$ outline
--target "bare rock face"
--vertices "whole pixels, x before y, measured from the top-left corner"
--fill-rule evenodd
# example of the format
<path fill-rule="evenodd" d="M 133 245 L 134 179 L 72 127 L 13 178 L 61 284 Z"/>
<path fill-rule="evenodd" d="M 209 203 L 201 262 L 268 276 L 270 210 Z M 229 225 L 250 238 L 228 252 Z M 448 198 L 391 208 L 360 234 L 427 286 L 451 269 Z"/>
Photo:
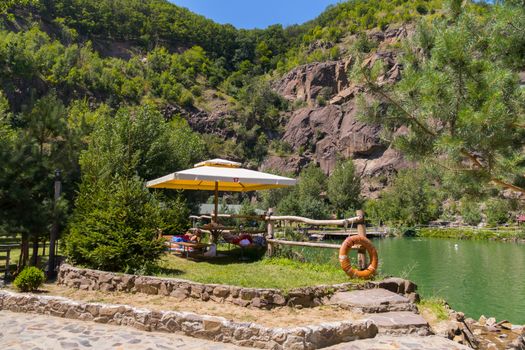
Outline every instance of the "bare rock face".
<path fill-rule="evenodd" d="M 388 178 L 399 170 L 410 165 L 399 153 L 383 143 L 379 136 L 381 130 L 380 126 L 369 125 L 358 120 L 355 102 L 353 99 L 341 105 L 329 105 L 322 107 L 308 107 L 297 110 L 292 115 L 286 127 L 282 140 L 290 145 L 297 155 L 289 157 L 268 157 L 262 165 L 263 170 L 274 169 L 287 173 L 296 173 L 312 161 L 317 162 L 325 173 L 331 173 L 335 167 L 338 157 L 352 158 L 360 175 L 363 179 L 363 194 L 370 197 L 377 197 L 377 191 L 385 187 Z"/>
<path fill-rule="evenodd" d="M 385 187 L 389 177 L 401 169 L 411 166 L 402 155 L 380 140 L 381 126 L 365 124 L 358 119 L 356 101 L 361 96 L 367 97 L 365 89 L 348 79 L 348 72 L 354 62 L 352 56 L 342 60 L 308 64 L 295 68 L 274 84 L 275 90 L 291 102 L 304 101 L 307 106 L 291 112 L 281 140 L 290 145 L 295 155 L 288 157 L 272 156 L 266 159 L 262 166 L 263 169 L 273 169 L 285 172 L 299 172 L 301 168 L 313 161 L 317 163 L 328 174 L 332 172 L 339 157 L 352 158 L 363 180 L 363 194 L 370 197 L 376 197 L 381 189 Z M 370 34 L 376 40 L 381 41 L 378 50 L 367 57 L 361 64 L 371 67 L 378 61 L 382 62 L 387 72 L 377 80 L 379 84 L 393 84 L 401 78 L 402 65 L 398 63 L 394 52 L 382 49 L 389 44 L 407 36 L 406 29 L 400 28 L 383 32 L 377 32 Z M 320 95 L 328 101 L 326 105 L 319 105 L 318 100 Z"/>
<path fill-rule="evenodd" d="M 310 163 L 311 159 L 311 154 L 304 154 L 302 155 L 295 155 L 287 157 L 271 156 L 267 157 L 261 166 L 261 170 L 264 171 L 279 170 L 280 173 L 285 174 L 295 174 L 299 173 L 301 169 Z"/>
<path fill-rule="evenodd" d="M 285 98 L 291 101 L 300 100 L 306 101 L 309 104 L 314 104 L 314 102 L 321 92 L 332 95 L 338 93 L 342 90 L 348 87 L 347 69 L 352 60 L 351 58 L 341 61 L 329 61 L 325 62 L 308 64 L 297 67 L 284 76 L 281 80 L 276 83 L 275 90 Z"/>

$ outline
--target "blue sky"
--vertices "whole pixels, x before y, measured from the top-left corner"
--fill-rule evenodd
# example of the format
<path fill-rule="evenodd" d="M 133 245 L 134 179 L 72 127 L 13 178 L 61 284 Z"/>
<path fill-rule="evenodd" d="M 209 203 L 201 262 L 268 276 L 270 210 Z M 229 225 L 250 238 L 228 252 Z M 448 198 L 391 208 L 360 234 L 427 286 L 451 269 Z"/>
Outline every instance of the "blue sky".
<path fill-rule="evenodd" d="M 253 28 L 265 28 L 270 25 L 275 24 L 290 25 L 303 23 L 314 18 L 322 12 L 328 5 L 340 2 L 340 0 L 168 0 L 175 4 L 185 7 L 196 13 L 200 14 L 222 24 L 229 23 L 238 28 L 252 29 Z"/>

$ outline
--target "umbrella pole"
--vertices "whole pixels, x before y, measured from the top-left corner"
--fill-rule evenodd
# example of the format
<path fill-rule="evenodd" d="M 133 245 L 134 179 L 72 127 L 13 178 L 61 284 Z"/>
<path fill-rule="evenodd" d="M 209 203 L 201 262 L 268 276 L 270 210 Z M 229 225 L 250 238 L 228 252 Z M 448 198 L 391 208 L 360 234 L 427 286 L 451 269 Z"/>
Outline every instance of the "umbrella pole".
<path fill-rule="evenodd" d="M 215 181 L 215 185 L 214 202 L 214 221 L 217 225 L 218 221 L 218 181 Z"/>

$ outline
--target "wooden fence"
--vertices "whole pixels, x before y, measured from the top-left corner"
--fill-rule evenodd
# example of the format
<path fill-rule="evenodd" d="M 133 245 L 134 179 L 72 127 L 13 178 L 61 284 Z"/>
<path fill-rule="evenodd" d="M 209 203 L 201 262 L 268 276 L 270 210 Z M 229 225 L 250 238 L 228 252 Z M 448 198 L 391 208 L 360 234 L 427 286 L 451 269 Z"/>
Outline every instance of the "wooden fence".
<path fill-rule="evenodd" d="M 293 246 L 312 247 L 332 249 L 339 249 L 341 245 L 335 244 L 312 242 L 291 241 L 279 239 L 275 239 L 275 224 L 278 222 L 299 223 L 317 226 L 329 226 L 344 227 L 345 230 L 343 236 L 348 236 L 355 234 L 366 237 L 366 229 L 364 212 L 361 210 L 356 211 L 356 216 L 344 219 L 326 220 L 318 220 L 297 216 L 281 216 L 273 215 L 273 210 L 269 209 L 265 215 L 250 216 L 246 216 L 231 214 L 219 214 L 219 218 L 237 219 L 242 218 L 266 222 L 266 229 L 264 231 L 268 244 L 268 254 L 272 255 L 275 250 L 275 245 Z M 357 246 L 359 266 L 364 267 L 366 259 L 365 250 Z M 211 219 L 211 216 L 205 215 L 199 216 L 191 216 L 192 220 Z M 347 231 L 347 227 L 356 225 L 356 232 Z"/>
<path fill-rule="evenodd" d="M 12 252 L 13 249 L 20 249 L 21 235 L 17 234 L 2 234 L 0 237 L 0 273 L 2 273 L 4 279 L 8 279 L 12 272 L 14 272 L 17 268 L 17 262 L 13 261 Z"/>

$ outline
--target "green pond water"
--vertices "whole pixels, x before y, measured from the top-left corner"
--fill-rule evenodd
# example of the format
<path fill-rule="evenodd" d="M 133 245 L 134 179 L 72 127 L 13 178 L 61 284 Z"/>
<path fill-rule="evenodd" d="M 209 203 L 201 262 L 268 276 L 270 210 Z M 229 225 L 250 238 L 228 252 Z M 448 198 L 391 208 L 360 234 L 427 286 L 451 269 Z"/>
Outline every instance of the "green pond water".
<path fill-rule="evenodd" d="M 453 309 L 464 312 L 467 316 L 477 319 L 482 314 L 495 317 L 499 320 L 506 319 L 515 324 L 525 324 L 525 244 L 519 244 L 488 241 L 468 241 L 428 238 L 388 238 L 373 240 L 378 251 L 380 262 L 380 273 L 407 278 L 417 283 L 419 293 L 424 297 L 438 296 L 446 299 Z M 337 251 L 317 249 L 309 253 L 318 260 L 322 255 L 334 262 Z"/>

